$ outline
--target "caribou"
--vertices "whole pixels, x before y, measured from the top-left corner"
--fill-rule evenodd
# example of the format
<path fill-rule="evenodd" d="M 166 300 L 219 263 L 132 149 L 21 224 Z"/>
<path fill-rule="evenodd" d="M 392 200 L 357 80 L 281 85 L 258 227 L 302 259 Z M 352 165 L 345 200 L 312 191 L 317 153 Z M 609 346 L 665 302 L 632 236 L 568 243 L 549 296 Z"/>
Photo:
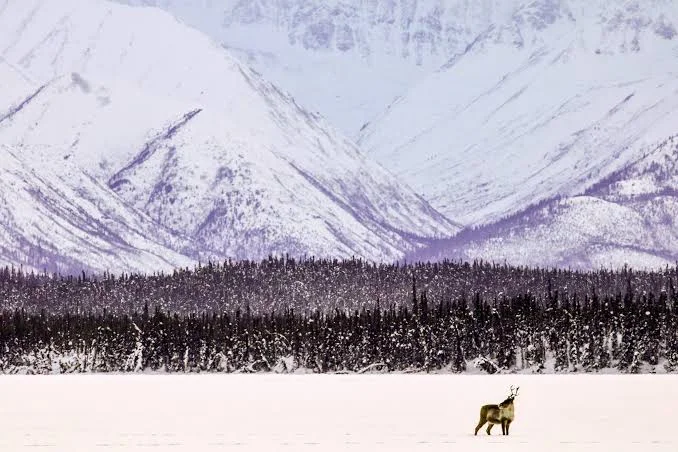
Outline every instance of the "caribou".
<path fill-rule="evenodd" d="M 489 423 L 486 431 L 488 435 L 491 435 L 491 429 L 496 424 L 502 424 L 502 435 L 509 435 L 509 431 L 510 425 L 514 419 L 515 414 L 514 405 L 514 400 L 518 393 L 519 387 L 515 388 L 511 385 L 510 390 L 510 394 L 508 398 L 499 404 L 490 404 L 482 406 L 480 412 L 480 418 L 475 430 L 475 436 L 482 427 L 485 423 Z"/>

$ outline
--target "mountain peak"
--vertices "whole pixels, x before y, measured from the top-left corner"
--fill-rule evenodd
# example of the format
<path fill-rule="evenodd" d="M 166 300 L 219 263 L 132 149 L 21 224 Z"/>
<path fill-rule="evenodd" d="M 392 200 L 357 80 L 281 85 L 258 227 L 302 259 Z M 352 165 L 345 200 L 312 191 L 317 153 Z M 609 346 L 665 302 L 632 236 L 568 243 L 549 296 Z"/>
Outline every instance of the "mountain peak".
<path fill-rule="evenodd" d="M 3 53 L 5 60 L 27 73 L 34 82 L 10 102 L 11 117 L 0 123 L 0 138 L 10 149 L 26 154 L 25 165 L 38 172 L 53 171 L 64 184 L 73 168 L 93 176 L 103 192 L 182 240 L 168 240 L 167 248 L 190 259 L 202 256 L 216 258 L 260 258 L 275 254 L 349 257 L 354 255 L 373 260 L 393 260 L 429 239 L 450 234 L 459 229 L 377 164 L 361 153 L 355 145 L 318 116 L 306 111 L 288 95 L 239 62 L 206 37 L 155 8 L 134 8 L 101 1 L 69 0 L 65 3 L 36 0 L 10 3 L 0 12 L 0 41 L 9 43 Z"/>

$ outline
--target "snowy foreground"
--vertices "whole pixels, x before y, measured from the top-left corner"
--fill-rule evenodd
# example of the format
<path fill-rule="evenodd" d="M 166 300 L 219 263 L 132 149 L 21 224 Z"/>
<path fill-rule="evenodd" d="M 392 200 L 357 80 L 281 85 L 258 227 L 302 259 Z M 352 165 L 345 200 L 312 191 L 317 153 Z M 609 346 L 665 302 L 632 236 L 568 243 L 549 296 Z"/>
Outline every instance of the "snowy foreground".
<path fill-rule="evenodd" d="M 99 375 L 71 376 L 1 377 L 2 399 L 0 406 L 0 451 L 10 451 L 39 448 L 58 451 L 131 450 L 211 451 L 216 450 L 259 451 L 490 451 L 505 450 L 534 451 L 678 451 L 675 423 L 678 401 L 678 377 L 650 375 L 636 376 L 588 375 L 543 376 L 374 375 L 370 376 L 338 375 Z M 522 386 L 516 402 L 516 418 L 509 437 L 502 437 L 500 427 L 495 427 L 493 436 L 472 436 L 481 403 L 499 402 L 507 395 L 509 384 Z"/>

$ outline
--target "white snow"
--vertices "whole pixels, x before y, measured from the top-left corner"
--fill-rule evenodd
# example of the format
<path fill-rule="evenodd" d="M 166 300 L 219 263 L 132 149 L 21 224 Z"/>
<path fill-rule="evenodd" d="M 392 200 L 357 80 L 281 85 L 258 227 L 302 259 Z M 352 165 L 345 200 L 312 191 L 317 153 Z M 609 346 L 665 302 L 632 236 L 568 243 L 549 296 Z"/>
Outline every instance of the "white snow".
<path fill-rule="evenodd" d="M 299 107 L 295 101 L 246 67 L 206 36 L 156 8 L 135 8 L 105 1 L 67 0 L 10 0 L 0 10 L 1 73 L 0 120 L 0 141 L 25 158 L 24 163 L 39 172 L 69 173 L 60 162 L 65 160 L 111 189 L 132 209 L 193 242 L 171 250 L 195 258 L 261 258 L 274 254 L 344 257 L 358 256 L 373 260 L 395 260 L 422 238 L 452 234 L 459 229 L 379 165 L 361 153 L 353 143 L 320 118 Z M 150 263 L 129 269 L 148 268 Z"/>
<path fill-rule="evenodd" d="M 162 450 L 198 452 L 216 450 L 253 451 L 488 451 L 505 450 L 526 452 L 597 451 L 676 451 L 678 447 L 674 426 L 678 387 L 678 376 L 548 375 L 457 376 L 453 375 L 400 375 L 130 375 L 11 376 L 2 378 L 3 400 L 0 409 L 0 450 L 15 451 L 42 449 L 68 452 Z M 510 384 L 520 386 L 510 437 L 503 436 L 497 425 L 489 438 L 483 430 L 473 437 L 481 404 L 501 402 L 508 394 Z"/>
<path fill-rule="evenodd" d="M 361 127 L 376 116 L 398 96 L 402 95 L 414 84 L 458 53 L 479 33 L 495 21 L 505 19 L 514 6 L 504 0 L 485 0 L 481 2 L 470 2 L 466 0 L 410 0 L 406 2 L 395 2 L 391 0 L 295 0 L 282 2 L 241 0 L 221 0 L 205 2 L 178 0 L 118 0 L 124 3 L 158 6 L 167 10 L 188 24 L 201 30 L 225 46 L 239 58 L 291 94 L 305 107 L 320 113 L 346 134 L 356 138 Z"/>
<path fill-rule="evenodd" d="M 571 198 L 651 151 L 675 132 L 678 110 L 678 41 L 677 2 L 670 0 L 629 1 L 625 0 L 481 0 L 412 0 L 400 2 L 389 0 L 291 0 L 283 2 L 232 0 L 189 2 L 178 0 L 120 0 L 162 7 L 230 48 L 236 56 L 291 93 L 302 105 L 318 111 L 336 126 L 359 139 L 359 145 L 450 218 L 472 227 L 492 224 L 512 214 L 530 214 L 529 205 L 558 196 Z M 610 195 L 603 200 L 570 199 L 557 219 L 542 215 L 522 231 L 517 228 L 467 253 L 464 257 L 537 265 L 618 266 L 630 264 L 651 269 L 675 262 L 678 250 L 673 224 L 675 200 L 658 198 L 641 206 L 620 204 Z M 641 176 L 620 182 L 614 192 L 620 197 L 645 196 L 657 187 L 655 169 L 649 168 Z M 352 36 L 352 45 L 347 46 L 345 36 Z"/>
<path fill-rule="evenodd" d="M 358 137 L 363 148 L 404 180 L 447 216 L 465 224 L 486 224 L 555 194 L 572 195 L 637 157 L 643 146 L 656 144 L 674 132 L 678 102 L 675 58 L 678 54 L 677 9 L 675 0 L 648 0 L 641 4 L 624 0 L 483 0 L 412 0 L 400 2 L 389 0 L 289 0 L 284 2 L 232 0 L 189 2 L 179 0 L 119 0 L 128 3 L 160 6 L 232 49 L 236 56 L 290 93 L 304 106 L 318 112 L 350 136 Z"/>
<path fill-rule="evenodd" d="M 527 20 L 512 19 L 508 24 L 499 24 L 466 53 L 416 85 L 362 132 L 360 142 L 364 149 L 405 180 L 442 212 L 466 224 L 485 224 L 521 210 L 532 203 L 558 195 L 576 195 L 606 175 L 639 157 L 646 147 L 657 144 L 674 133 L 678 109 L 678 78 L 674 62 L 678 39 L 659 36 L 653 28 L 663 13 L 672 17 L 678 16 L 675 3 L 653 2 L 653 7 L 637 11 L 623 7 L 620 2 L 596 4 L 578 11 L 579 2 L 553 2 L 534 2 L 548 9 L 554 22 L 538 26 Z"/>
<path fill-rule="evenodd" d="M 648 153 L 641 159 L 584 194 L 549 202 L 537 209 L 528 209 L 512 218 L 481 228 L 475 237 L 452 239 L 448 245 L 432 251 L 423 259 L 451 257 L 471 260 L 483 259 L 522 265 L 571 267 L 581 269 L 618 268 L 627 265 L 637 269 L 658 270 L 675 264 L 678 253 L 678 229 L 675 222 L 678 217 L 678 140 L 673 136 Z"/>
<path fill-rule="evenodd" d="M 171 250 L 180 247 L 187 241 L 171 234 L 142 213 L 129 208 L 112 192 L 59 155 L 52 157 L 63 160 L 57 164 L 61 172 L 50 171 L 49 167 L 27 163 L 32 159 L 0 144 L 0 266 L 21 265 L 26 270 L 78 273 L 82 270 L 105 269 L 115 273 L 128 272 L 133 269 L 144 272 L 169 271 L 174 268 L 192 266 L 193 260 Z"/>
<path fill-rule="evenodd" d="M 6 106 L 11 105 L 18 99 L 21 94 L 29 90 L 34 83 L 7 61 L 0 55 L 0 106 Z M 2 117 L 5 112 L 0 110 L 0 117 Z"/>

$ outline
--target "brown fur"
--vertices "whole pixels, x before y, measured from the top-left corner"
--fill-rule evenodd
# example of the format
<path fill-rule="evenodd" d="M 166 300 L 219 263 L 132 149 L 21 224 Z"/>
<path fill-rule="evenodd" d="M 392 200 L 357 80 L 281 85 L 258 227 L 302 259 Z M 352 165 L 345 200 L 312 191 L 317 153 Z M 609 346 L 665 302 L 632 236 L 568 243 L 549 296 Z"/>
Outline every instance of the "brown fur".
<path fill-rule="evenodd" d="M 514 418 L 514 401 L 515 395 L 512 395 L 500 404 L 490 404 L 482 406 L 480 412 L 480 418 L 475 430 L 475 436 L 485 423 L 489 423 L 486 431 L 490 436 L 492 427 L 496 424 L 502 424 L 502 435 L 509 435 L 509 427 Z"/>

